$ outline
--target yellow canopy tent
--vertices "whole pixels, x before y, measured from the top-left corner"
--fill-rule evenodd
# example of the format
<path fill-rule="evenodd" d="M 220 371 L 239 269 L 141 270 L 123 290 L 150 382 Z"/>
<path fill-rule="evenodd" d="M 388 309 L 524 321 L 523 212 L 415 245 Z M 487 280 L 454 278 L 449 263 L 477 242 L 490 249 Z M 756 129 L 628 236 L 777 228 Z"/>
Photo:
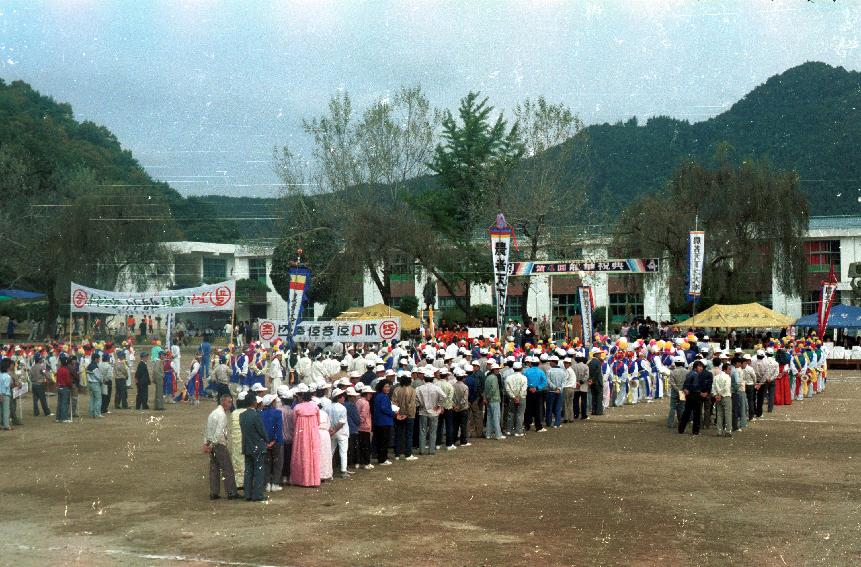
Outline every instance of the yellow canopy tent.
<path fill-rule="evenodd" d="M 757 303 L 729 305 L 715 305 L 681 323 L 685 327 L 712 328 L 778 328 L 787 327 L 794 324 L 794 319 L 767 308 Z"/>
<path fill-rule="evenodd" d="M 365 307 L 360 307 L 352 308 L 339 314 L 335 319 L 340 320 L 379 319 L 394 317 L 399 317 L 401 330 L 409 332 L 419 329 L 421 323 L 417 318 L 381 303 Z"/>

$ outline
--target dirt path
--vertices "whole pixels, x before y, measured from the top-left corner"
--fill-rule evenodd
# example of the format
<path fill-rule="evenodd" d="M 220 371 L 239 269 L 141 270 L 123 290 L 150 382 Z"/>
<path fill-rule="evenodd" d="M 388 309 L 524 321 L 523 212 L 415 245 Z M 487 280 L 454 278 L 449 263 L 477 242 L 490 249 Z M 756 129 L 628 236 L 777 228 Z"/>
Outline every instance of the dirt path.
<path fill-rule="evenodd" d="M 25 425 L 10 433 L 0 431 L 0 565 L 453 565 L 861 565 L 861 380 L 835 376 L 824 395 L 781 409 L 732 439 L 675 434 L 665 428 L 666 402 L 611 410 L 609 415 L 525 438 L 476 442 L 474 446 L 360 473 L 317 490 L 287 488 L 265 504 L 208 500 L 207 459 L 199 450 L 208 407 L 169 407 L 166 412 L 114 412 L 105 419 L 58 426 L 51 418 L 25 417 Z"/>

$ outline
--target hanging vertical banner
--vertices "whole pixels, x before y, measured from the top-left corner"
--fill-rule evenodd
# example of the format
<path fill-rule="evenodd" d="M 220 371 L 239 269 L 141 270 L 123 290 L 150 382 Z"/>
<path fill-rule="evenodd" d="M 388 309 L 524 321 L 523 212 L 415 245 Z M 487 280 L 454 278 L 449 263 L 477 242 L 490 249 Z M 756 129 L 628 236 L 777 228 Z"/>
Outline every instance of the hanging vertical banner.
<path fill-rule="evenodd" d="M 594 301 L 591 286 L 579 286 L 578 291 L 579 301 L 581 309 L 582 331 L 582 340 L 585 347 L 591 348 L 594 332 L 592 319 L 594 308 Z"/>
<path fill-rule="evenodd" d="M 704 261 L 704 231 L 691 231 L 689 235 L 689 270 L 688 279 L 689 281 L 688 294 L 691 298 L 699 297 L 702 293 L 702 280 Z"/>
<path fill-rule="evenodd" d="M 172 338 L 174 326 L 174 320 L 175 316 L 174 313 L 168 313 L 166 320 L 166 350 L 169 352 L 172 346 Z"/>
<path fill-rule="evenodd" d="M 310 286 L 310 277 L 311 273 L 309 268 L 302 266 L 294 266 L 289 269 L 289 283 L 287 323 L 289 327 L 288 343 L 292 348 L 293 344 L 292 336 L 300 322 L 303 310 L 307 301 L 307 292 Z"/>
<path fill-rule="evenodd" d="M 827 324 L 837 287 L 837 278 L 832 263 L 829 275 L 828 280 L 822 282 L 822 286 L 818 309 L 818 336 L 824 340 L 824 334 L 827 328 Z"/>
<path fill-rule="evenodd" d="M 510 254 L 510 248 L 513 241 L 516 246 L 515 230 L 507 223 L 503 214 L 499 213 L 493 226 L 489 228 L 490 236 L 494 275 L 494 290 L 496 302 L 497 322 L 497 337 L 501 337 L 504 326 L 504 319 L 507 299 L 508 279 L 508 270 Z"/>

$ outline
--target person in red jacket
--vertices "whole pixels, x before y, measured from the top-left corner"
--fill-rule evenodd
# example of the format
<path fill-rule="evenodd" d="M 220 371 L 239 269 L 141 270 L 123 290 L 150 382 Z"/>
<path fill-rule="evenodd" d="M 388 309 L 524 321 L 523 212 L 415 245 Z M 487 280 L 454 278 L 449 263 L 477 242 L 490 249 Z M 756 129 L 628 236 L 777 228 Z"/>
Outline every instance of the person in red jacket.
<path fill-rule="evenodd" d="M 59 358 L 60 364 L 56 374 L 56 380 L 58 391 L 58 404 L 56 422 L 71 423 L 72 421 L 70 411 L 71 390 L 73 386 L 72 376 L 68 366 L 69 362 L 68 357 L 64 354 Z"/>

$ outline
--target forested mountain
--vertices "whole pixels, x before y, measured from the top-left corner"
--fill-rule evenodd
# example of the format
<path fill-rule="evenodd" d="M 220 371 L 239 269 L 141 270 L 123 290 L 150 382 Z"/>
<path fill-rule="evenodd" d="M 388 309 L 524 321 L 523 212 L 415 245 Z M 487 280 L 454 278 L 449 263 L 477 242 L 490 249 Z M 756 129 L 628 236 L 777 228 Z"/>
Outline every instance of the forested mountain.
<path fill-rule="evenodd" d="M 587 167 L 590 173 L 589 200 L 592 209 L 614 218 L 633 197 L 662 188 L 673 169 L 687 158 L 709 163 L 720 143 L 729 142 L 738 161 L 746 156 L 767 157 L 777 168 L 798 170 L 813 214 L 861 214 L 861 73 L 812 61 L 770 78 L 723 113 L 698 124 L 666 117 L 654 117 L 641 126 L 635 117 L 623 123 L 591 125 L 584 130 L 589 139 L 588 163 L 571 163 L 572 170 Z M 229 242 L 246 238 L 279 237 L 275 199 L 209 196 L 184 198 L 167 184 L 153 180 L 109 130 L 90 121 L 76 122 L 70 104 L 58 103 L 19 80 L 8 85 L 0 79 L 0 143 L 30 165 L 42 190 L 50 190 L 49 179 L 59 171 L 83 165 L 94 170 L 105 185 L 124 186 L 138 194 L 157 196 L 166 206 L 164 214 L 173 218 L 175 230 L 171 237 L 203 241 Z M 415 188 L 433 183 L 431 178 L 421 178 Z"/>
<path fill-rule="evenodd" d="M 661 188 L 673 169 L 685 159 L 710 162 L 719 143 L 728 142 L 737 161 L 749 156 L 768 158 L 777 168 L 795 170 L 800 174 L 802 188 L 809 198 L 812 214 L 861 214 L 861 73 L 816 62 L 809 62 L 772 77 L 752 91 L 726 111 L 711 119 L 693 124 L 667 117 L 652 118 L 642 127 L 635 118 L 615 124 L 594 125 L 586 128 L 591 150 L 589 156 L 592 175 L 590 199 L 595 209 L 613 214 L 638 195 Z"/>

